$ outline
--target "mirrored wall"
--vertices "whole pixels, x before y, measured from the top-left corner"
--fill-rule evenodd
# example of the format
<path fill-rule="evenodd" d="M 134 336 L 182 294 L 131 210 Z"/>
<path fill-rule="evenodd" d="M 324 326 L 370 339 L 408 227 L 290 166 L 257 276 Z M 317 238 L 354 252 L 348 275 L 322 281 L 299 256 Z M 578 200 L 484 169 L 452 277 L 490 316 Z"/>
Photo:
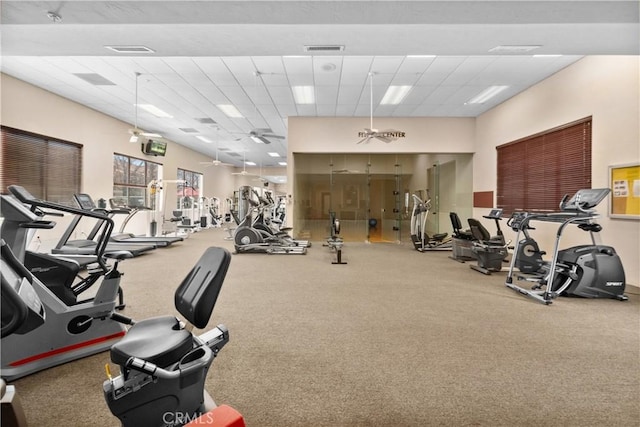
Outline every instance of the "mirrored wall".
<path fill-rule="evenodd" d="M 330 212 L 334 212 L 341 225 L 340 235 L 347 241 L 390 242 L 395 243 L 410 242 L 410 226 L 414 193 L 423 200 L 430 198 L 432 207 L 428 217 L 427 229 L 428 233 L 452 232 L 448 213 L 455 210 L 461 218 L 467 218 L 472 213 L 472 154 L 328 154 L 294 154 L 294 231 L 299 236 L 315 240 L 322 240 L 330 234 Z"/>

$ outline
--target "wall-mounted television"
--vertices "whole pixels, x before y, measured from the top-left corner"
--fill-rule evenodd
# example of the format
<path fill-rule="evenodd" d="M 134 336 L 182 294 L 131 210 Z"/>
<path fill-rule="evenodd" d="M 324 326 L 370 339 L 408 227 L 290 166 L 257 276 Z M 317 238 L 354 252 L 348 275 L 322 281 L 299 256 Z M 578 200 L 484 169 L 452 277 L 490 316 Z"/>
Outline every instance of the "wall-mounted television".
<path fill-rule="evenodd" d="M 154 140 L 150 139 L 142 143 L 141 148 L 143 153 L 147 155 L 160 156 L 165 156 L 166 153 L 167 143 L 162 141 Z"/>

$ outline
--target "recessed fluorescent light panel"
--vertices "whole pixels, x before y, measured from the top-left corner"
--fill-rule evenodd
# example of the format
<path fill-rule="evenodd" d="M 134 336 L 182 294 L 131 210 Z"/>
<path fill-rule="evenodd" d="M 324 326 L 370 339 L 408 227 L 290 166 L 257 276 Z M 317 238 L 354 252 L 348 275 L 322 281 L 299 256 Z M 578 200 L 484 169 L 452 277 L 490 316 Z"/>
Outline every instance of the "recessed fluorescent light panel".
<path fill-rule="evenodd" d="M 213 141 L 204 136 L 199 135 L 195 137 L 203 142 L 208 143 L 212 143 Z"/>
<path fill-rule="evenodd" d="M 245 165 L 252 166 L 256 166 L 256 163 L 251 161 L 247 161 L 246 160 Z"/>
<path fill-rule="evenodd" d="M 151 104 L 137 104 L 137 106 L 141 108 L 155 116 L 161 118 L 174 118 L 171 115 Z"/>
<path fill-rule="evenodd" d="M 272 157 L 280 157 L 280 155 L 278 153 L 274 152 L 269 152 L 268 155 Z"/>
<path fill-rule="evenodd" d="M 292 88 L 293 94 L 296 104 L 311 104 L 315 103 L 315 94 L 313 86 L 293 86 Z"/>
<path fill-rule="evenodd" d="M 380 104 L 385 105 L 397 105 L 401 103 L 404 98 L 409 92 L 412 88 L 412 86 L 390 86 L 387 90 L 380 103 Z"/>
<path fill-rule="evenodd" d="M 239 111 L 234 105 L 228 104 L 219 104 L 217 105 L 216 105 L 224 114 L 231 118 L 243 118 L 242 114 Z"/>
<path fill-rule="evenodd" d="M 481 104 L 508 88 L 510 86 L 490 86 L 474 97 L 465 104 Z"/>
<path fill-rule="evenodd" d="M 287 162 L 279 162 L 277 163 L 281 166 L 287 166 Z"/>
<path fill-rule="evenodd" d="M 264 142 L 261 138 L 254 135 L 251 135 L 250 138 L 251 139 L 255 142 L 258 143 L 264 143 Z"/>

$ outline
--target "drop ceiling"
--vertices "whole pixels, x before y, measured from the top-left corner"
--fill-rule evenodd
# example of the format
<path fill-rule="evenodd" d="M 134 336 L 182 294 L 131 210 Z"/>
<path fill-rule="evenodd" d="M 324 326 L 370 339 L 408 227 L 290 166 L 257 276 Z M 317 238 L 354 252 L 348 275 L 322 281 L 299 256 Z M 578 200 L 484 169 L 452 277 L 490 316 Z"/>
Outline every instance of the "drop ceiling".
<path fill-rule="evenodd" d="M 6 1 L 1 2 L 2 72 L 190 148 L 214 158 L 219 147 L 218 159 L 241 167 L 243 157 L 267 168 L 287 159 L 286 139 L 270 139 L 271 144 L 258 144 L 246 136 L 251 130 L 262 127 L 286 138 L 288 117 L 303 116 L 336 117 L 369 117 L 372 101 L 374 117 L 475 117 L 587 55 L 639 55 L 638 1 L 196 1 Z M 399 105 L 379 105 L 384 93 L 390 85 L 413 86 Z M 296 104 L 291 87 L 300 85 L 313 86 L 314 104 Z M 509 87 L 483 104 L 468 104 L 469 100 L 490 86 L 504 85 Z M 161 119 L 133 105 L 152 104 L 173 117 Z M 229 118 L 217 105 L 234 105 L 243 117 Z M 106 47 L 136 47 L 132 53 L 119 53 Z M 308 50 L 308 46 L 340 47 L 328 51 Z M 145 46 L 150 52 L 139 52 Z"/>

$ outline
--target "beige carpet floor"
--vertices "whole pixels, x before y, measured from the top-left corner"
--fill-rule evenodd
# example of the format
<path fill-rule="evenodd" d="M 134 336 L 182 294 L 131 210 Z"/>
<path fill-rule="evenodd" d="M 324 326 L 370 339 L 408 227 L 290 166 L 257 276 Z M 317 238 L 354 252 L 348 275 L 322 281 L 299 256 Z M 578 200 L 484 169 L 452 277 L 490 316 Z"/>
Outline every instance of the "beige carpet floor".
<path fill-rule="evenodd" d="M 448 258 L 449 252 L 418 253 L 411 245 L 345 243 L 343 258 L 347 265 L 331 265 L 334 255 L 319 241 L 304 256 L 235 254 L 210 324 L 225 323 L 232 338 L 213 364 L 206 385 L 216 402 L 231 404 L 243 414 L 249 427 L 288 426 L 640 426 L 640 299 L 637 288 L 628 288 L 629 302 L 560 298 L 547 307 L 504 287 L 505 272 L 486 276 Z M 118 426 L 103 400 L 104 364 L 110 360 L 106 352 L 34 374 L 15 382 L 31 427 L 60 426 Z M 194 234 L 184 242 L 123 263 L 126 314 L 137 319 L 173 313 L 173 291 L 207 246 L 232 247 L 223 229 L 211 229 Z"/>

